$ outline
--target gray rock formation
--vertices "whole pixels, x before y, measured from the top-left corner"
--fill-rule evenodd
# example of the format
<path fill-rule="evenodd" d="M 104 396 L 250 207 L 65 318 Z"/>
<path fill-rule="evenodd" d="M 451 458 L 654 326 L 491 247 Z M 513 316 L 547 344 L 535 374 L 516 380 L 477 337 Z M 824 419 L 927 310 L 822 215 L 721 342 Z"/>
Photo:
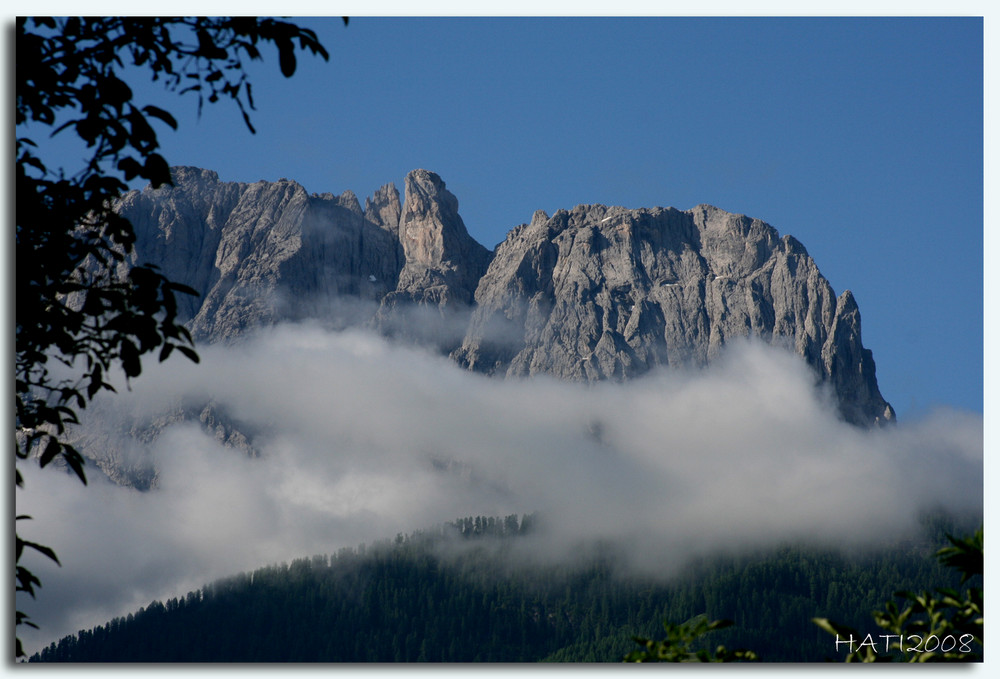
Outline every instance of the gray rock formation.
<path fill-rule="evenodd" d="M 251 458 L 259 457 L 260 453 L 254 444 L 254 438 L 267 433 L 267 427 L 260 424 L 242 421 L 228 412 L 225 407 L 213 402 L 184 402 L 177 400 L 154 415 L 137 413 L 118 402 L 110 408 L 107 401 L 98 400 L 81 426 L 70 430 L 68 441 L 82 451 L 94 466 L 113 483 L 146 491 L 159 485 L 159 471 L 153 458 L 151 447 L 167 427 L 176 424 L 195 424 L 207 435 L 223 446 Z"/>
<path fill-rule="evenodd" d="M 425 170 L 415 170 L 407 175 L 405 182 L 405 199 L 396 229 L 404 256 L 396 290 L 389 293 L 384 297 L 374 320 L 375 326 L 386 335 L 405 338 L 436 347 L 446 352 L 459 346 L 464 332 L 465 315 L 472 304 L 476 287 L 493 254 L 470 237 L 458 210 L 458 201 L 446 188 L 439 176 Z M 394 212 L 391 208 L 386 216 L 379 212 L 380 220 L 392 219 Z"/>
<path fill-rule="evenodd" d="M 248 329 L 286 319 L 319 318 L 341 327 L 358 323 L 354 305 L 330 304 L 333 299 L 361 299 L 375 305 L 396 286 L 402 252 L 393 226 L 367 220 L 354 193 L 309 195 L 302 186 L 287 180 L 248 184 L 220 182 L 216 173 L 192 168 L 174 168 L 175 186 L 126 194 L 119 211 L 133 222 L 137 236 L 135 260 L 157 264 L 170 279 L 192 286 L 200 295 L 199 300 L 184 299 L 195 339 L 211 341 L 232 340 Z"/>
<path fill-rule="evenodd" d="M 813 367 L 819 378 L 833 384 L 845 420 L 866 426 L 894 420 L 894 413 L 878 392 L 871 352 L 862 347 L 858 309 L 849 290 L 837 298 L 802 245 L 762 222 L 703 205 L 686 212 L 661 208 L 634 210 L 590 204 L 548 216 L 538 211 L 530 224 L 513 229 L 498 249 L 475 294 L 476 307 L 467 336 L 452 358 L 470 369 L 508 376 L 547 374 L 570 380 L 628 379 L 657 366 L 699 366 L 710 362 L 730 338 L 754 336 L 796 351 Z"/>
<path fill-rule="evenodd" d="M 631 379 L 659 366 L 703 366 L 713 359 L 729 339 L 754 336 L 797 352 L 814 370 L 818 379 L 833 385 L 844 419 L 866 427 L 894 420 L 894 413 L 879 393 L 871 353 L 862 346 L 859 310 L 849 290 L 837 297 L 801 244 L 762 222 L 705 205 L 683 212 L 669 207 L 637 210 L 586 204 L 550 216 L 538 211 L 530 223 L 515 228 L 493 254 L 471 238 L 458 212 L 458 202 L 435 173 L 416 169 L 406 177 L 403 201 L 394 185 L 385 185 L 365 200 L 364 211 L 353 193 L 310 195 L 295 182 L 222 183 L 212 171 L 176 167 L 174 187 L 130 193 L 123 198 L 120 211 L 137 227 L 137 259 L 158 264 L 168 277 L 196 288 L 203 296 L 184 307 L 193 333 L 201 340 L 228 341 L 255 327 L 284 319 L 316 318 L 335 327 L 367 324 L 390 336 L 403 337 L 435 347 L 469 369 L 500 376 L 551 375 L 570 380 Z"/>

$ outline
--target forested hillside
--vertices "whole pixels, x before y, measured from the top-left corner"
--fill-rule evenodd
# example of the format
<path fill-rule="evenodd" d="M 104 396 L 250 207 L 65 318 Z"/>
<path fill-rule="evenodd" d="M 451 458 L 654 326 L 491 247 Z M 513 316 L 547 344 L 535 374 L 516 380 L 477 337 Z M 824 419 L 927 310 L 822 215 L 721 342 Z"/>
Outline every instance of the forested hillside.
<path fill-rule="evenodd" d="M 926 540 L 854 557 L 826 551 L 785 548 L 764 555 L 720 558 L 690 565 L 684 576 L 665 583 L 623 574 L 611 549 L 576 566 L 524 562 L 517 549 L 531 539 L 533 517 L 472 517 L 391 541 L 267 567 L 219 581 L 181 597 L 153 603 L 135 613 L 63 639 L 30 658 L 34 662 L 617 662 L 634 647 L 633 635 L 657 636 L 663 620 L 681 621 L 698 614 L 734 620 L 734 627 L 713 633 L 706 643 L 755 649 L 763 661 L 805 661 L 842 660 L 830 636 L 811 623 L 812 616 L 828 617 L 866 632 L 877 632 L 870 615 L 899 589 L 919 590 L 958 583 L 955 575 L 939 566 L 932 555 L 943 539 L 942 528 L 928 529 Z"/>

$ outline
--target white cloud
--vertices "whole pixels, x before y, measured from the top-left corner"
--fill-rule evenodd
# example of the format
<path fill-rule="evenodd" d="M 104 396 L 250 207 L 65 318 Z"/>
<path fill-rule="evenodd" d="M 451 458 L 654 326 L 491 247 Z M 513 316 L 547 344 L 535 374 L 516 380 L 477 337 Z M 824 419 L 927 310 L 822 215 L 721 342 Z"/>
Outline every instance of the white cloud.
<path fill-rule="evenodd" d="M 724 548 L 763 547 L 794 538 L 832 545 L 871 544 L 907 534 L 921 509 L 940 506 L 961 510 L 982 508 L 982 417 L 950 411 L 882 430 L 864 431 L 837 421 L 829 394 L 817 389 L 803 362 L 789 354 L 757 344 L 736 345 L 708 369 L 688 373 L 663 372 L 623 384 L 571 384 L 545 379 L 503 381 L 465 372 L 447 360 L 361 332 L 330 333 L 309 325 L 285 325 L 235 347 L 203 347 L 198 367 L 179 359 L 151 367 L 113 405 L 149 414 L 180 398 L 213 399 L 235 419 L 258 427 L 259 460 L 223 447 L 193 423 L 171 425 L 149 450 L 160 472 L 157 490 L 143 493 L 104 483 L 93 471 L 87 488 L 70 476 L 25 465 L 26 490 L 17 492 L 17 511 L 35 516 L 19 532 L 57 550 L 64 567 L 51 568 L 40 558 L 30 562 L 44 582 L 37 601 L 18 602 L 43 628 L 21 634 L 29 649 L 163 598 L 176 596 L 234 572 L 413 531 L 463 516 L 543 512 L 550 530 L 544 542 L 555 559 L 591 538 L 635 538 L 634 565 L 667 572 L 688 555 Z"/>

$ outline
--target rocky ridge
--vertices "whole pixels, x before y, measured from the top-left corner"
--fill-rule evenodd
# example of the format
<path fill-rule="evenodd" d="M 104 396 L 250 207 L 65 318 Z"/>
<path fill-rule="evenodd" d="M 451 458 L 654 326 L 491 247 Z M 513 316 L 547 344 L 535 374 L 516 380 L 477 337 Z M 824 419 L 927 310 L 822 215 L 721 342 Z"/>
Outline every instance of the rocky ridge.
<path fill-rule="evenodd" d="M 316 318 L 335 328 L 368 325 L 388 335 L 429 344 L 468 369 L 505 377 L 545 374 L 572 380 L 631 379 L 657 367 L 701 366 L 710 362 L 730 339 L 753 336 L 796 352 L 834 389 L 843 419 L 867 427 L 893 421 L 895 415 L 878 390 L 872 353 L 861 345 L 860 313 L 850 290 L 837 296 L 801 243 L 761 221 L 702 204 L 685 212 L 671 208 L 631 209 L 585 204 L 552 215 L 536 212 L 530 223 L 515 227 L 493 253 L 471 238 L 458 212 L 458 201 L 438 175 L 422 169 L 407 174 L 403 200 L 392 183 L 379 188 L 362 206 L 354 194 L 309 194 L 295 181 L 223 183 L 213 171 L 175 167 L 173 187 L 127 193 L 118 208 L 137 228 L 136 258 L 159 265 L 168 277 L 196 288 L 202 297 L 183 302 L 192 332 L 201 342 L 233 341 L 250 329 L 286 319 Z"/>

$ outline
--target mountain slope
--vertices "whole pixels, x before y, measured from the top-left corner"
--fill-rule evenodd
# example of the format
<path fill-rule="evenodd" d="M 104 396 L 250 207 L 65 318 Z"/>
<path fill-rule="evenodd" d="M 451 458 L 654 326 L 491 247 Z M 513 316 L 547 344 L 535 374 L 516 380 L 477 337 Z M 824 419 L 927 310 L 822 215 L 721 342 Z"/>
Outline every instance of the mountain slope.
<path fill-rule="evenodd" d="M 698 614 L 734 620 L 734 627 L 714 634 L 705 642 L 754 649 L 765 662 L 819 662 L 842 659 L 847 652 L 810 621 L 823 615 L 865 631 L 873 625 L 869 614 L 901 588 L 919 590 L 945 584 L 958 586 L 957 578 L 930 557 L 937 543 L 928 541 L 851 557 L 821 550 L 784 548 L 753 556 L 716 558 L 693 564 L 684 576 L 669 581 L 632 577 L 618 569 L 613 552 L 571 564 L 525 562 L 532 532 L 519 526 L 517 518 L 469 517 L 457 523 L 370 546 L 283 563 L 230 577 L 166 602 L 155 601 L 135 613 L 61 639 L 31 657 L 31 662 L 560 662 L 618 662 L 636 646 L 631 636 L 662 637 L 662 620 L 680 622 Z"/>
<path fill-rule="evenodd" d="M 548 216 L 538 211 L 530 223 L 514 228 L 493 253 L 471 238 L 458 212 L 458 201 L 437 174 L 419 169 L 406 176 L 404 200 L 390 184 L 366 199 L 364 211 L 354 193 L 310 195 L 295 182 L 224 183 L 212 171 L 175 167 L 175 187 L 129 193 L 119 208 L 137 227 L 137 259 L 157 264 L 172 278 L 196 288 L 203 296 L 187 302 L 191 330 L 203 342 L 231 341 L 253 328 L 288 319 L 315 318 L 335 328 L 364 325 L 430 346 L 469 369 L 508 377 L 544 374 L 572 380 L 631 379 L 654 368 L 702 366 L 712 360 L 729 340 L 753 336 L 796 352 L 813 368 L 819 381 L 833 386 L 843 419 L 864 427 L 894 421 L 894 412 L 878 391 L 873 357 L 861 342 L 860 314 L 850 290 L 837 296 L 800 243 L 761 221 L 702 205 L 683 212 L 669 207 L 637 210 L 586 204 Z"/>

